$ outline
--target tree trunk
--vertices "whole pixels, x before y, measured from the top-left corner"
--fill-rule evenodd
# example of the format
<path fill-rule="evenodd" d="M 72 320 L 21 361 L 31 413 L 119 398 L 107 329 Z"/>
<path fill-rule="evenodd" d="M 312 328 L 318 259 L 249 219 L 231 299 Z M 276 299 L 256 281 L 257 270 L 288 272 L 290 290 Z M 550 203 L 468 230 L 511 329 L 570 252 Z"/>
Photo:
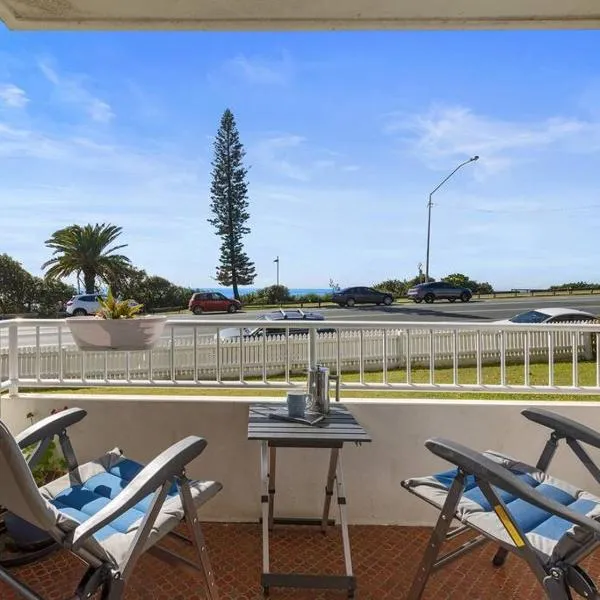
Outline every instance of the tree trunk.
<path fill-rule="evenodd" d="M 84 278 L 85 294 L 93 294 L 95 291 L 95 273 L 92 271 L 84 271 Z"/>

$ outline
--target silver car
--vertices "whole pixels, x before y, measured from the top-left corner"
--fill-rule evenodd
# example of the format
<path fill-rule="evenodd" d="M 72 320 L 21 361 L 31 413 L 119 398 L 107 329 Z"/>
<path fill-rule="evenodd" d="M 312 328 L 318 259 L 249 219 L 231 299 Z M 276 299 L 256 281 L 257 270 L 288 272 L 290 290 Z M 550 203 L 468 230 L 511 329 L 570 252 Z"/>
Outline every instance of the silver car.
<path fill-rule="evenodd" d="M 308 329 L 301 326 L 301 321 L 324 321 L 325 317 L 319 313 L 315 312 L 305 312 L 299 309 L 287 310 L 280 310 L 259 316 L 256 320 L 265 321 L 268 323 L 279 323 L 286 321 L 286 327 L 265 327 L 245 328 L 233 327 L 220 330 L 219 335 L 220 339 L 225 340 L 235 340 L 240 338 L 240 335 L 245 338 L 257 338 L 263 335 L 269 336 L 278 335 L 285 335 L 287 329 L 290 335 L 308 335 Z M 336 330 L 325 326 L 322 328 L 318 328 L 316 333 L 332 333 Z M 287 325 L 290 320 L 293 324 Z"/>
<path fill-rule="evenodd" d="M 555 307 L 546 307 L 527 311 L 516 315 L 508 319 L 496 321 L 496 323 L 505 325 L 516 324 L 573 323 L 577 324 L 582 323 L 597 323 L 600 319 L 595 315 L 589 312 L 571 308 Z"/>
<path fill-rule="evenodd" d="M 456 286 L 446 282 L 441 281 L 439 282 L 431 282 L 419 284 L 409 289 L 407 293 L 407 297 L 417 303 L 424 301 L 427 303 L 432 303 L 436 300 L 441 299 L 446 299 L 450 302 L 454 302 L 457 300 L 464 302 L 468 302 L 472 297 L 472 293 L 470 289 L 463 287 Z"/>

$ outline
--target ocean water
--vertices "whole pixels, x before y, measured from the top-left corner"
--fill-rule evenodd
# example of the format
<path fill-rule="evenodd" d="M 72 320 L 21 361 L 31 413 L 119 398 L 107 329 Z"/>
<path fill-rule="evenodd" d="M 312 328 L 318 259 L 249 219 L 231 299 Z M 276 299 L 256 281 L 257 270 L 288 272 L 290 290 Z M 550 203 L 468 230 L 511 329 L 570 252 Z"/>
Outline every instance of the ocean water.
<path fill-rule="evenodd" d="M 316 294 L 321 296 L 332 293 L 330 288 L 290 288 L 289 292 L 291 295 L 296 296 L 311 294 Z M 223 293 L 227 297 L 233 297 L 233 292 L 231 288 L 211 287 L 197 288 L 200 290 L 214 291 Z M 261 288 L 251 287 L 239 287 L 240 296 L 241 295 L 256 291 Z"/>

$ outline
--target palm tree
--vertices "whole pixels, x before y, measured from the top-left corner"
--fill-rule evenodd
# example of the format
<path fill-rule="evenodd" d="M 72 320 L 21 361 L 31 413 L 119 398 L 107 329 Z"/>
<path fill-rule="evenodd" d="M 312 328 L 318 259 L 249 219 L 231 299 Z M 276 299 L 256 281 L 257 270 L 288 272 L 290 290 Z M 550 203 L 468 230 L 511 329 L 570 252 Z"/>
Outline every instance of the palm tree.
<path fill-rule="evenodd" d="M 94 225 L 89 224 L 84 226 L 72 225 L 54 232 L 50 239 L 46 240 L 45 245 L 53 250 L 53 257 L 42 265 L 42 269 L 46 270 L 46 277 L 50 279 L 58 279 L 75 274 L 83 274 L 85 293 L 94 293 L 97 278 L 106 282 L 120 278 L 131 266 L 130 259 L 122 254 L 115 254 L 115 252 L 127 246 L 126 244 L 118 245 L 112 245 L 122 232 L 122 228 L 111 224 L 102 223 Z"/>

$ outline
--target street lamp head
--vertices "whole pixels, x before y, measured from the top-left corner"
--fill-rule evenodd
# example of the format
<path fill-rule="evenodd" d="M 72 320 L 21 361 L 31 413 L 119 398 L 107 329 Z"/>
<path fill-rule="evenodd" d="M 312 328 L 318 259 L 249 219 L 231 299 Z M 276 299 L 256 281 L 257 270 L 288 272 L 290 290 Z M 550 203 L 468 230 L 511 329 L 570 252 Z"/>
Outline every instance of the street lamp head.
<path fill-rule="evenodd" d="M 474 161 L 480 160 L 478 159 L 481 158 L 477 155 L 474 156 L 469 160 Z"/>

